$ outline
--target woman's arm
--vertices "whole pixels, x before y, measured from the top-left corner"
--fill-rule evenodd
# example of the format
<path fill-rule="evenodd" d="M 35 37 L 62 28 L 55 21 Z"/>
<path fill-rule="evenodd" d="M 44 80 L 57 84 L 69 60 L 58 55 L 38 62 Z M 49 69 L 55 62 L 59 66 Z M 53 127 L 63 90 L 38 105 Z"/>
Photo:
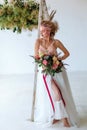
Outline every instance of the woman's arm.
<path fill-rule="evenodd" d="M 71 54 L 69 52 L 62 43 L 61 41 L 57 40 L 56 43 L 56 47 L 60 49 L 63 53 L 63 56 L 61 56 L 60 55 L 59 60 L 64 60 Z"/>
<path fill-rule="evenodd" d="M 35 43 L 34 51 L 34 55 L 37 56 L 39 55 L 39 49 L 40 43 L 40 39 L 37 39 Z"/>

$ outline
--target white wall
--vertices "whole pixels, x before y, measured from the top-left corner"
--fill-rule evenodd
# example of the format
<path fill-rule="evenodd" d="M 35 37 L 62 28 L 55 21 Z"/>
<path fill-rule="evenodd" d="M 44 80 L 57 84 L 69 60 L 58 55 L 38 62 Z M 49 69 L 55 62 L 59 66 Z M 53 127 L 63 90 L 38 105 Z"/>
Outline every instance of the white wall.
<path fill-rule="evenodd" d="M 60 28 L 59 32 L 57 33 L 55 37 L 61 40 L 70 52 L 71 55 L 70 56 L 65 62 L 69 64 L 68 68 L 67 66 L 68 71 L 87 71 L 87 61 L 85 57 L 86 57 L 87 44 L 87 38 L 86 33 L 87 35 L 87 14 L 86 16 L 87 8 L 87 0 L 46 0 L 48 6 L 49 12 L 53 9 L 56 9 L 57 11 L 54 20 L 58 21 Z M 34 51 L 34 44 L 37 37 L 37 30 L 32 31 L 34 32 L 23 31 L 23 33 L 21 34 L 13 33 L 12 31 L 6 30 L 4 31 L 0 31 L 0 74 L 15 74 L 32 73 L 34 70 L 34 64 L 32 63 L 33 59 L 28 55 L 33 55 Z"/>
<path fill-rule="evenodd" d="M 71 54 L 70 58 L 68 58 L 69 66 L 70 64 L 69 70 L 72 71 L 87 71 L 87 60 L 85 59 L 87 50 L 87 18 L 86 11 L 87 13 L 87 0 L 50 0 L 52 1 L 51 5 L 51 9 L 53 6 L 53 9 L 57 9 L 57 14 L 55 15 L 55 19 L 59 22 L 60 28 L 59 33 L 57 33 L 57 38 L 59 38 L 69 50 Z M 49 4 L 51 3 L 49 2 L 51 1 L 47 0 Z"/>
<path fill-rule="evenodd" d="M 29 56 L 34 54 L 34 44 L 37 37 L 37 31 L 34 30 L 33 34 L 32 32 L 28 32 L 28 31 L 21 33 L 23 34 L 12 33 L 14 32 L 7 30 L 9 31 L 0 31 L 0 40 L 1 38 L 0 45 L 0 74 L 17 74 L 32 73 L 34 66 L 33 59 Z"/>

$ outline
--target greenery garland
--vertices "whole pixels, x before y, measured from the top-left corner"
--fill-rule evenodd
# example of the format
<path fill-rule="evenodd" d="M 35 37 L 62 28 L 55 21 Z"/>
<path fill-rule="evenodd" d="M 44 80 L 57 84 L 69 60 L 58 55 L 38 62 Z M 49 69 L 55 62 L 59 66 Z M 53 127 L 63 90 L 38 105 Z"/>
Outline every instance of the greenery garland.
<path fill-rule="evenodd" d="M 1 30 L 6 29 L 12 29 L 14 33 L 15 32 L 21 33 L 22 29 L 27 29 L 31 31 L 33 30 L 31 29 L 37 28 L 38 22 L 39 5 L 39 3 L 38 3 L 33 0 L 27 0 L 27 2 L 23 2 L 23 0 L 14 0 L 14 2 L 10 3 L 9 4 L 7 0 L 5 0 L 5 3 L 1 5 L 0 3 L 0 28 Z"/>

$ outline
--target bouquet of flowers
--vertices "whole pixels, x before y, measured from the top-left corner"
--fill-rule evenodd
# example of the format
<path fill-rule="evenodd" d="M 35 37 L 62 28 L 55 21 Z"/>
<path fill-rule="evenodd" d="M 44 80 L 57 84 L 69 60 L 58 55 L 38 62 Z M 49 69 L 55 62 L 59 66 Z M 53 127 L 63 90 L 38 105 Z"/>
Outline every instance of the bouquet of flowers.
<path fill-rule="evenodd" d="M 64 67 L 64 65 L 62 61 L 58 59 L 58 56 L 52 55 L 47 55 L 45 54 L 41 56 L 34 56 L 36 57 L 32 56 L 37 64 L 38 64 L 39 67 L 42 67 L 42 73 L 46 73 L 44 74 L 49 75 L 54 76 L 56 72 L 57 73 L 62 72 L 62 67 Z"/>

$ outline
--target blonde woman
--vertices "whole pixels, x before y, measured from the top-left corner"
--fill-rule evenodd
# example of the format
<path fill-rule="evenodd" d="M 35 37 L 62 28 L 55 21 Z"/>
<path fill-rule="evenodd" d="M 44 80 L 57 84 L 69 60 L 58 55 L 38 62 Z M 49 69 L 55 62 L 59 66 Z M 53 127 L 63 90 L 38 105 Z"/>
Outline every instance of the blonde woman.
<path fill-rule="evenodd" d="M 53 124 L 62 122 L 62 123 L 64 126 L 65 127 L 77 126 L 79 119 L 78 121 L 78 116 L 75 105 L 73 99 L 69 83 L 67 75 L 65 70 L 63 68 L 63 71 L 59 73 L 56 73 L 53 77 L 49 75 L 48 74 L 45 78 L 44 75 L 45 74 L 41 73 L 41 72 L 43 68 L 39 67 L 38 66 L 37 83 L 36 97 L 35 104 L 34 117 L 34 121 L 41 124 L 45 124 L 45 123 L 49 124 Z M 41 23 L 40 30 L 41 38 L 37 39 L 35 45 L 35 56 L 38 56 L 42 54 L 57 55 L 59 53 L 57 49 L 59 48 L 62 52 L 62 56 L 59 55 L 58 59 L 60 60 L 64 60 L 69 57 L 70 53 L 69 52 L 65 47 L 62 42 L 57 39 L 54 39 L 55 33 L 56 33 L 58 29 L 58 25 L 56 22 L 46 21 L 42 21 Z"/>

